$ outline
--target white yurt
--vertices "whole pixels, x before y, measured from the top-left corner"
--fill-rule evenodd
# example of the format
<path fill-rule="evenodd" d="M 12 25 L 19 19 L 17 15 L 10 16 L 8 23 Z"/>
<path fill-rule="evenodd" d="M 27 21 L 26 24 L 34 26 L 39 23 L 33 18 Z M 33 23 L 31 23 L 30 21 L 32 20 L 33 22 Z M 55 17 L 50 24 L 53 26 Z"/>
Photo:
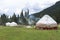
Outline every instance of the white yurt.
<path fill-rule="evenodd" d="M 10 26 L 10 22 L 8 22 L 7 21 L 6 26 Z"/>
<path fill-rule="evenodd" d="M 13 22 L 9 23 L 11 22 L 8 22 L 7 21 L 6 26 L 17 26 L 17 23 Z"/>
<path fill-rule="evenodd" d="M 36 24 L 36 28 L 39 29 L 57 29 L 57 23 L 53 18 L 48 15 L 44 15 Z"/>
<path fill-rule="evenodd" d="M 13 22 L 12 23 L 11 21 L 10 26 L 17 26 L 17 23 Z"/>

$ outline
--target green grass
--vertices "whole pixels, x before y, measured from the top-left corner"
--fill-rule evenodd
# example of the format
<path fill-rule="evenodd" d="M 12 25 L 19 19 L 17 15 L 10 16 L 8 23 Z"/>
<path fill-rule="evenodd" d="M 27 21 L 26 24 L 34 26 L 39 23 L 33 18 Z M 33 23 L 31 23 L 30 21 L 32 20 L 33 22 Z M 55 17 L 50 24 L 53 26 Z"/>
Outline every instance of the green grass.
<path fill-rule="evenodd" d="M 37 30 L 32 28 L 30 29 L 25 28 L 13 27 L 0 27 L 0 40 L 60 40 L 60 30 Z"/>

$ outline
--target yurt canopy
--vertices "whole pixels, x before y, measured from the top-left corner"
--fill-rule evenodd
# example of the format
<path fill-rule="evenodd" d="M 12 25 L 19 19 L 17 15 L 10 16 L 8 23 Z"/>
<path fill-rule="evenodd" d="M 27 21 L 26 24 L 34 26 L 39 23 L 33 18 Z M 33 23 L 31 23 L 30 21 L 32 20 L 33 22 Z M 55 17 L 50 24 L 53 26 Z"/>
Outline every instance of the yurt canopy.
<path fill-rule="evenodd" d="M 10 22 L 8 22 L 7 21 L 6 26 L 9 26 L 10 24 Z"/>
<path fill-rule="evenodd" d="M 42 27 L 49 27 L 47 28 L 53 27 L 57 27 L 57 23 L 53 18 L 48 15 L 44 15 L 36 24 L 36 27 L 39 27 L 37 28 Z"/>
<path fill-rule="evenodd" d="M 48 15 L 44 15 L 37 23 L 48 24 L 46 25 L 53 24 L 57 24 L 57 23 L 53 18 Z"/>
<path fill-rule="evenodd" d="M 13 22 L 9 23 L 8 21 L 6 24 L 6 26 L 17 26 L 17 23 Z"/>
<path fill-rule="evenodd" d="M 10 26 L 17 26 L 17 23 L 13 22 L 12 23 L 11 21 Z"/>

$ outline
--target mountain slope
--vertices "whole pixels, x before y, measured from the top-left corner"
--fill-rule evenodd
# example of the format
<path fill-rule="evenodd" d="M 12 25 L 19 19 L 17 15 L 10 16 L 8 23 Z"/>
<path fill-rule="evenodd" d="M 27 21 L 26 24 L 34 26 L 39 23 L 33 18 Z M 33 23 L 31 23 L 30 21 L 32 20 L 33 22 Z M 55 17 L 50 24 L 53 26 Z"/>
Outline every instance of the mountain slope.
<path fill-rule="evenodd" d="M 59 23 L 60 23 L 60 1 L 57 1 L 59 2 L 55 2 L 57 3 L 52 6 L 46 9 L 45 9 L 42 11 L 38 13 L 32 14 L 33 15 L 36 17 L 41 17 L 46 14 L 50 15 L 52 17 Z"/>

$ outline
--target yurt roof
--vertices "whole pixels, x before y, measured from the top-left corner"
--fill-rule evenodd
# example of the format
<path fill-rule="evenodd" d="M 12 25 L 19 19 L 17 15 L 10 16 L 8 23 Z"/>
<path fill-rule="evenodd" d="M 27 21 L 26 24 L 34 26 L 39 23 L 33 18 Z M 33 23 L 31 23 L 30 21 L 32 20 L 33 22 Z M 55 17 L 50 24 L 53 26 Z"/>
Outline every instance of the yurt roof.
<path fill-rule="evenodd" d="M 17 25 L 17 23 L 13 22 L 11 22 L 11 25 Z"/>
<path fill-rule="evenodd" d="M 47 24 L 57 24 L 57 23 L 53 18 L 48 15 L 44 15 L 37 23 L 38 25 L 38 23 Z"/>
<path fill-rule="evenodd" d="M 10 22 L 13 23 L 17 23 L 15 22 Z"/>

